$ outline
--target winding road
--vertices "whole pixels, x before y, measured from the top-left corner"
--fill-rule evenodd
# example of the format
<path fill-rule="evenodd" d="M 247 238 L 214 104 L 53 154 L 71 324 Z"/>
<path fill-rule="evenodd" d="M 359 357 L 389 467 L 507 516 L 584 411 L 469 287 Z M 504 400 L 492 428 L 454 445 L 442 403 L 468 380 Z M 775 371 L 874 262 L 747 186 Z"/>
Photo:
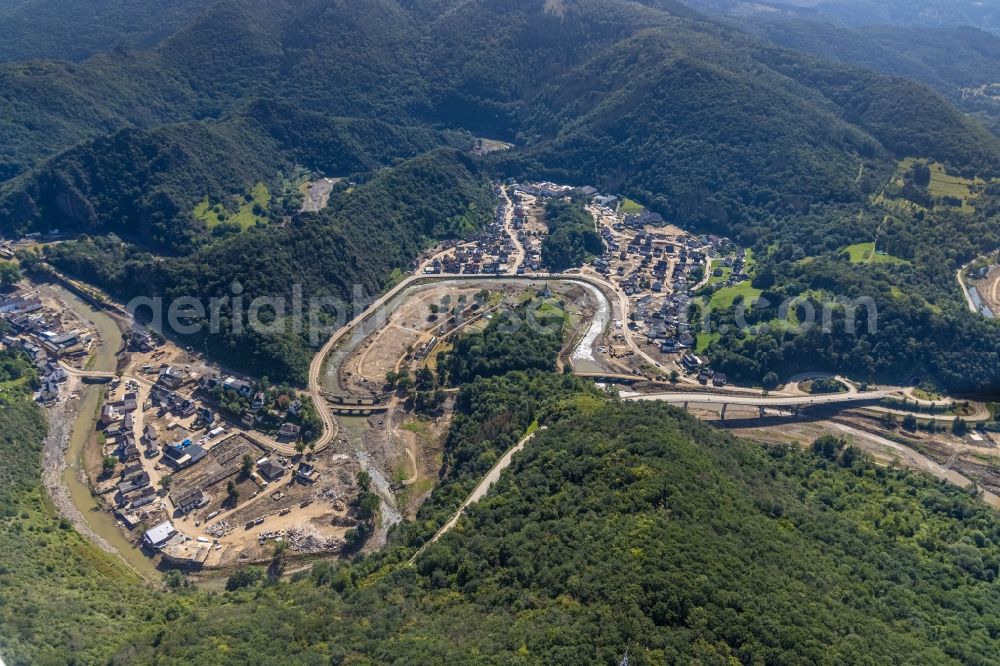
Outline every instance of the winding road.
<path fill-rule="evenodd" d="M 308 392 L 323 423 L 323 432 L 314 445 L 315 451 L 321 451 L 334 442 L 338 434 L 338 423 L 327 403 L 323 379 L 326 360 L 338 343 L 351 334 L 407 289 L 423 284 L 448 282 L 497 281 L 532 283 L 555 281 L 583 283 L 597 289 L 612 308 L 612 316 L 621 323 L 621 333 L 626 344 L 635 356 L 651 367 L 663 369 L 663 364 L 640 349 L 627 325 L 629 304 L 628 297 L 616 286 L 598 274 L 586 269 L 578 269 L 563 273 L 503 274 L 495 275 L 427 274 L 422 271 L 427 263 L 373 301 L 363 311 L 331 334 L 310 361 L 308 376 Z M 905 394 L 902 388 L 860 392 L 853 390 L 844 393 L 819 395 L 799 394 L 766 395 L 753 389 L 730 387 L 710 391 L 677 391 L 658 393 L 625 395 L 624 399 L 634 401 L 659 401 L 674 404 L 690 403 L 757 407 L 761 408 L 802 407 L 825 405 L 858 405 L 877 402 L 886 398 L 902 398 Z M 409 561 L 414 562 L 429 544 L 433 543 L 455 526 L 463 513 L 485 495 L 512 461 L 514 454 L 523 449 L 534 436 L 534 432 L 527 435 L 501 457 L 454 514 Z M 115 378 L 115 372 L 79 370 L 63 364 L 67 373 L 85 378 L 102 379 Z M 282 454 L 291 455 L 295 452 L 289 447 L 268 441 Z M 616 375 L 612 372 L 601 377 L 641 380 L 642 376 Z M 517 265 L 523 262 L 523 246 L 515 242 L 519 250 Z M 142 377 L 124 377 L 148 385 L 153 383 Z M 513 208 L 512 203 L 508 197 L 508 218 Z M 872 409 L 887 410 L 872 405 Z M 686 383 L 694 381 L 684 377 Z M 920 406 L 920 401 L 910 398 Z"/>

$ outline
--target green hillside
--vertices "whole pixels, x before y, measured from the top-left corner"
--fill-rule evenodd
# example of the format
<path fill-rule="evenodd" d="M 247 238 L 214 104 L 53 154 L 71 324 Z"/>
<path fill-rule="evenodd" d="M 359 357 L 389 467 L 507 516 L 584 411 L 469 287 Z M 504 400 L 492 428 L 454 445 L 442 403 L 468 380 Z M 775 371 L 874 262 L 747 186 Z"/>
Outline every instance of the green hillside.
<path fill-rule="evenodd" d="M 750 31 L 787 48 L 810 53 L 831 60 L 861 66 L 895 76 L 903 76 L 929 85 L 962 110 L 979 118 L 996 133 L 1000 131 L 1000 105 L 991 86 L 997 82 L 992 74 L 1000 68 L 1000 36 L 970 27 L 952 28 L 906 28 L 879 26 L 852 28 L 817 21 L 765 19 L 745 25 Z"/>
<path fill-rule="evenodd" d="M 745 0 L 688 0 L 688 4 L 703 10 L 719 13 L 744 20 L 757 18 L 772 19 L 818 19 L 829 23 L 853 27 L 890 26 L 897 28 L 917 27 L 930 28 L 950 28 L 958 26 L 973 26 L 1000 34 L 1000 14 L 994 4 L 977 0 L 897 0 L 893 2 L 881 2 L 877 0 L 756 0 L 752 3 Z"/>
<path fill-rule="evenodd" d="M 206 197 L 217 203 L 236 193 L 241 195 L 264 182 L 278 193 L 282 174 L 290 174 L 298 164 L 306 164 L 320 172 L 346 175 L 371 171 L 398 158 L 408 158 L 449 142 L 464 146 L 467 140 L 462 135 L 441 133 L 425 127 L 398 127 L 373 119 L 339 118 L 300 110 L 284 103 L 260 101 L 221 122 L 194 122 L 166 125 L 148 130 L 124 130 L 62 153 L 31 174 L 24 175 L 0 200 L 0 215 L 8 232 L 21 233 L 35 229 L 76 228 L 92 233 L 111 232 L 140 239 L 160 249 L 189 250 L 210 224 L 193 211 Z"/>
<path fill-rule="evenodd" d="M 199 0 L 174 0 L 170 2 L 142 0 L 5 0 L 0 3 L 0 61 L 22 60 L 44 58 L 78 61 L 110 48 L 147 48 L 172 34 L 200 13 L 206 4 Z"/>
<path fill-rule="evenodd" d="M 576 377 L 532 371 L 479 377 L 461 386 L 445 444 L 443 477 L 414 520 L 395 528 L 382 552 L 334 564 L 322 561 L 285 579 L 235 576 L 226 593 L 187 588 L 176 574 L 161 591 L 144 587 L 55 517 L 38 483 L 40 443 L 45 430 L 40 412 L 22 395 L 7 397 L 1 416 L 0 454 L 18 463 L 2 472 L 0 542 L 10 542 L 0 576 L 0 647 L 8 663 L 219 664 L 264 663 L 617 663 L 627 650 L 631 663 L 858 663 L 993 663 L 998 646 L 1000 521 L 968 492 L 922 474 L 876 465 L 847 442 L 824 436 L 808 451 L 743 442 L 662 404 L 621 403 Z M 486 497 L 410 566 L 409 559 L 451 515 L 494 461 L 530 429 L 537 433 Z M 519 364 L 517 336 L 493 336 L 486 348 L 476 341 L 457 352 L 466 364 L 489 362 L 496 373 Z M 27 368 L 0 357 L 0 380 Z M 538 359 L 552 362 L 558 345 L 538 345 Z"/>
<path fill-rule="evenodd" d="M 492 216 L 492 193 L 478 168 L 462 152 L 443 147 L 382 170 L 352 191 L 339 190 L 322 212 L 299 216 L 293 224 L 253 227 L 234 235 L 211 236 L 182 256 L 163 257 L 109 235 L 51 246 L 46 258 L 58 268 L 99 285 L 124 301 L 140 295 L 162 295 L 166 301 L 183 296 L 230 298 L 234 282 L 242 284 L 244 310 L 256 296 L 292 298 L 293 285 L 299 284 L 304 299 L 327 297 L 338 299 L 342 307 L 323 312 L 321 321 L 288 322 L 265 335 L 248 330 L 235 334 L 230 324 L 231 306 L 224 306 L 222 330 L 203 339 L 200 333 L 190 339 L 228 364 L 277 381 L 305 382 L 305 374 L 315 348 L 310 343 L 313 326 L 325 326 L 351 313 L 357 287 L 367 299 L 381 292 L 394 269 L 409 265 L 420 250 L 435 239 L 446 239 L 480 226 Z"/>

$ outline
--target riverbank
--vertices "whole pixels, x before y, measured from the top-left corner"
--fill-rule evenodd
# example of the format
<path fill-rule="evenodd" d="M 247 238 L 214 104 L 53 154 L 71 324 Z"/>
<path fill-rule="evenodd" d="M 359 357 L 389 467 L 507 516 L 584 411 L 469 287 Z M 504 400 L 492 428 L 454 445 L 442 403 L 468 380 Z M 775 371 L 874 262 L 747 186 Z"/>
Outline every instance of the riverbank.
<path fill-rule="evenodd" d="M 93 495 L 83 462 L 87 446 L 95 443 L 96 426 L 101 400 L 101 387 L 83 384 L 79 377 L 70 377 L 66 391 L 71 397 L 45 410 L 50 430 L 43 444 L 43 484 L 54 505 L 76 530 L 101 549 L 117 556 L 136 574 L 147 581 L 156 581 L 159 576 L 155 563 L 128 540 L 112 514 L 104 509 Z M 100 343 L 96 345 L 88 364 L 91 370 L 112 372 L 116 369 L 118 353 L 122 346 L 122 332 L 118 323 L 110 314 L 87 303 L 74 292 L 57 285 L 43 285 L 55 292 L 62 304 L 81 318 L 92 323 L 100 334 Z"/>

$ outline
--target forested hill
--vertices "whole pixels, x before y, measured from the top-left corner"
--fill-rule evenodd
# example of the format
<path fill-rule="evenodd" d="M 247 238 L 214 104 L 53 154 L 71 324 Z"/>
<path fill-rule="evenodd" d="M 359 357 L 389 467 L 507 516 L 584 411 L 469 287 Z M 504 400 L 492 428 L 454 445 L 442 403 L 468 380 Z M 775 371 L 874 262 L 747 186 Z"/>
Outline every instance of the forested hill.
<path fill-rule="evenodd" d="M 500 167 L 508 173 L 556 176 L 638 195 L 682 224 L 709 224 L 718 228 L 804 209 L 810 201 L 860 201 L 880 186 L 889 175 L 893 156 L 924 155 L 987 175 L 1000 172 L 1000 140 L 968 122 L 927 88 L 906 81 L 799 56 L 705 18 L 677 3 L 592 0 L 486 2 L 366 0 L 362 2 L 223 0 L 154 48 L 134 53 L 106 52 L 80 64 L 38 61 L 0 66 L 0 178 L 13 178 L 44 163 L 73 144 L 128 128 L 156 128 L 165 123 L 198 122 L 181 131 L 190 135 L 188 151 L 216 156 L 231 141 L 245 142 L 257 157 L 235 152 L 232 165 L 221 165 L 221 175 L 205 179 L 209 188 L 237 170 L 248 190 L 255 159 L 275 163 L 274 147 L 237 133 L 244 108 L 257 98 L 280 99 L 298 110 L 342 117 L 377 118 L 397 126 L 448 128 L 514 140 L 519 146 Z M 63 190 L 33 186 L 30 180 L 7 183 L 7 190 L 29 190 L 29 215 L 38 227 L 78 224 L 79 205 L 68 219 L 61 219 Z M 108 150 L 106 138 L 72 149 L 71 161 L 99 163 Z M 312 155 L 279 155 L 317 169 L 324 167 Z M 21 228 L 4 216 L 0 229 L 8 233 Z M 903 133 L 897 128 L 934 130 Z M 201 180 L 195 165 L 190 180 Z M 212 192 L 195 191 L 194 200 Z"/>
<path fill-rule="evenodd" d="M 156 590 L 129 577 L 118 562 L 98 551 L 56 515 L 37 479 L 45 419 L 29 397 L 31 365 L 11 352 L 1 352 L 0 455 L 17 463 L 0 468 L 0 544 L 5 545 L 0 591 L 0 647 L 10 664 L 410 664 L 616 664 L 627 650 L 631 664 L 835 663 L 994 664 L 1000 645 L 1000 519 L 967 491 L 918 473 L 875 464 L 848 443 L 826 435 L 807 449 L 764 446 L 736 439 L 664 404 L 621 402 L 575 376 L 528 370 L 514 353 L 521 337 L 490 335 L 454 350 L 464 368 L 489 363 L 492 376 L 462 383 L 443 452 L 445 464 L 440 483 L 414 520 L 394 528 L 384 551 L 337 563 L 321 562 L 281 580 L 288 563 L 279 550 L 267 566 L 233 574 L 222 593 L 185 586 L 183 574 L 166 576 L 170 591 Z M 482 501 L 470 507 L 452 530 L 408 562 L 448 518 L 496 460 L 531 428 L 535 435 Z M 551 367 L 559 345 L 550 340 L 534 346 L 541 365 Z"/>
<path fill-rule="evenodd" d="M 460 388 L 456 415 L 445 443 L 445 476 L 415 520 L 395 528 L 383 552 L 335 564 L 320 562 L 282 582 L 276 576 L 288 565 L 278 555 L 264 575 L 233 576 L 226 592 L 205 592 L 183 585 L 183 576 L 169 576 L 171 591 L 155 590 L 127 576 L 118 562 L 98 551 L 57 517 L 38 480 L 44 418 L 18 385 L 17 361 L 6 352 L 0 377 L 9 388 L 0 399 L 0 455 L 19 463 L 0 470 L 0 543 L 7 545 L 0 589 L 0 643 L 6 663 L 213 664 L 413 664 L 615 664 L 627 650 L 631 663 L 881 663 L 922 664 L 997 663 L 1000 608 L 1000 521 L 965 491 L 920 474 L 874 464 L 844 442 L 824 437 L 809 450 L 761 447 L 720 432 L 674 409 L 653 403 L 621 404 L 575 377 L 531 371 L 475 379 Z M 457 507 L 494 461 L 530 427 L 542 427 L 486 497 L 410 566 L 407 561 Z"/>
<path fill-rule="evenodd" d="M 525 381 L 516 375 L 472 384 L 468 391 L 490 393 L 495 403 L 473 406 L 520 418 L 524 393 L 547 390 L 544 399 L 561 397 L 542 418 L 549 428 L 536 436 L 483 502 L 410 567 L 404 562 L 412 550 L 404 542 L 373 558 L 335 568 L 319 565 L 290 585 L 260 586 L 225 594 L 206 606 L 191 603 L 166 624 L 157 615 L 147 630 L 122 645 L 115 663 L 216 664 L 280 660 L 289 663 L 614 664 L 628 651 L 630 664 L 698 663 L 993 663 L 998 646 L 996 624 L 1000 529 L 994 516 L 959 490 L 908 472 L 876 466 L 834 439 L 818 443 L 815 453 L 763 448 L 736 440 L 666 407 L 606 404 L 593 397 L 567 395 L 563 379 Z"/>
<path fill-rule="evenodd" d="M 201 331 L 190 340 L 230 365 L 276 380 L 303 384 L 318 336 L 310 343 L 314 324 L 327 326 L 351 314 L 356 288 L 364 298 L 372 298 L 383 289 L 393 272 L 406 269 L 428 243 L 472 232 L 491 218 L 494 204 L 487 180 L 470 158 L 454 148 L 439 148 L 378 171 L 369 181 L 349 190 L 345 182 L 333 193 L 328 207 L 321 212 L 298 215 L 291 222 L 255 225 L 241 232 L 237 226 L 196 245 L 185 255 L 165 257 L 123 242 L 114 234 L 50 247 L 46 258 L 59 269 L 99 285 L 124 302 L 135 296 L 162 296 L 168 304 L 172 299 L 192 296 L 206 302 L 215 296 L 224 299 L 221 331 Z M 327 313 L 329 320 L 297 322 L 292 317 L 264 333 L 230 326 L 232 285 L 241 284 L 244 309 L 257 296 L 291 299 L 293 287 L 298 284 L 305 299 L 334 298 L 346 306 Z"/>
<path fill-rule="evenodd" d="M 114 48 L 147 48 L 172 34 L 199 14 L 206 7 L 203 0 L 0 0 L 0 61 L 46 58 L 79 61 L 96 53 Z"/>
<path fill-rule="evenodd" d="M 993 2 L 978 0 L 894 0 L 888 3 L 877 0 L 687 0 L 688 4 L 703 10 L 730 16 L 740 20 L 762 18 L 822 20 L 829 23 L 853 27 L 880 25 L 899 27 L 950 28 L 961 26 L 972 26 L 1000 34 L 1000 8 Z"/>
<path fill-rule="evenodd" d="M 303 111 L 287 103 L 260 100 L 220 122 L 193 122 L 165 125 L 146 130 L 126 129 L 66 151 L 25 176 L 0 199 L 0 217 L 5 228 L 17 235 L 34 229 L 73 228 L 90 233 L 112 232 L 168 251 L 190 250 L 194 236 L 205 233 L 205 222 L 194 219 L 191 212 L 205 196 L 215 202 L 264 182 L 272 192 L 280 192 L 297 165 L 305 164 L 325 174 L 341 176 L 362 175 L 400 159 L 409 158 L 442 145 L 468 146 L 468 137 L 419 126 L 400 127 L 374 119 L 332 117 L 325 114 Z"/>
<path fill-rule="evenodd" d="M 929 85 L 962 110 L 976 116 L 996 133 L 1000 132 L 1000 105 L 992 88 L 1000 68 L 1000 36 L 972 27 L 944 28 L 929 28 L 877 26 L 850 28 L 820 21 L 800 20 L 779 20 L 772 17 L 763 17 L 758 20 L 740 22 L 742 27 L 776 44 L 798 51 L 811 53 L 829 60 L 857 65 L 892 75 L 906 77 Z"/>

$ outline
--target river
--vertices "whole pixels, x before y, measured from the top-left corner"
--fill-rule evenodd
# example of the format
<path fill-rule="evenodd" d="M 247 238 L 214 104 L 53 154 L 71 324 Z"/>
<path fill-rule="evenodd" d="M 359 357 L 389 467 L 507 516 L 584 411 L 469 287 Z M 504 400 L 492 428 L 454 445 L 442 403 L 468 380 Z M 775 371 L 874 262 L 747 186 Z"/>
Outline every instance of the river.
<path fill-rule="evenodd" d="M 594 285 L 587 283 L 574 283 L 580 284 L 589 291 L 598 305 L 598 309 L 587 332 L 571 356 L 574 366 L 577 370 L 587 372 L 594 371 L 599 372 L 604 370 L 597 361 L 594 354 L 594 344 L 605 329 L 610 317 L 610 304 L 605 294 Z"/>
<path fill-rule="evenodd" d="M 69 445 L 66 451 L 66 467 L 61 477 L 75 506 L 83 516 L 91 530 L 114 548 L 128 565 L 145 578 L 156 580 L 159 574 L 152 560 L 130 542 L 112 514 L 101 509 L 82 474 L 83 452 L 95 434 L 102 387 L 83 385 L 72 426 Z M 123 342 L 122 334 L 117 323 L 104 311 L 94 309 L 71 292 L 56 285 L 53 289 L 57 293 L 68 309 L 94 324 L 100 333 L 102 342 L 96 349 L 89 362 L 89 369 L 113 372 L 116 368 L 116 355 Z"/>
<path fill-rule="evenodd" d="M 62 478 L 74 505 L 83 516 L 91 530 L 115 549 L 128 565 L 145 578 L 155 580 L 160 576 L 153 562 L 128 540 L 113 515 L 101 509 L 82 474 L 82 458 L 86 446 L 93 440 L 102 390 L 100 386 L 83 386 L 73 423 L 69 445 L 66 450 L 66 465 Z M 116 368 L 116 354 L 122 345 L 123 337 L 118 325 L 106 312 L 92 308 L 73 293 L 59 286 L 53 286 L 68 309 L 94 324 L 100 333 L 102 341 L 89 362 L 89 369 L 113 372 Z M 339 392 L 338 367 L 362 340 L 384 323 L 388 316 L 415 292 L 441 285 L 434 283 L 415 285 L 399 293 L 379 309 L 375 316 L 369 317 L 340 345 L 331 353 L 325 377 L 326 388 Z M 610 309 L 607 297 L 598 289 L 584 282 L 570 279 L 565 281 L 586 288 L 597 302 L 598 311 L 588 331 L 573 353 L 573 360 L 584 364 L 593 364 L 593 343 L 606 325 Z M 384 501 L 383 531 L 400 518 L 394 506 L 384 500 L 391 494 L 389 481 L 363 459 L 363 466 L 368 468 Z M 456 278 L 453 282 L 466 287 L 492 287 L 500 283 L 528 286 L 534 283 L 540 288 L 547 280 L 518 277 L 496 279 Z M 364 428 L 360 423 L 350 423 L 351 440 L 357 440 Z M 359 456 L 364 452 L 358 440 L 354 442 Z"/>

